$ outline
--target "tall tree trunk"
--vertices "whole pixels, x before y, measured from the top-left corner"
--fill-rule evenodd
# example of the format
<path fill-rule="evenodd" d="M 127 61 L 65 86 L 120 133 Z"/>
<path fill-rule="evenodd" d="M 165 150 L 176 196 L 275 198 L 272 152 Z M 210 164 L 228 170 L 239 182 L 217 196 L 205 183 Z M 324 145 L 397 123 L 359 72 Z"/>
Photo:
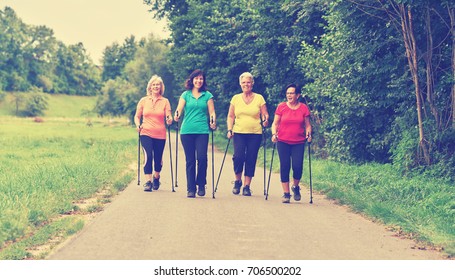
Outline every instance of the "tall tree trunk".
<path fill-rule="evenodd" d="M 452 59 L 451 59 L 453 78 L 451 93 L 452 101 L 451 105 L 452 107 L 452 128 L 455 129 L 455 8 L 452 7 L 448 7 L 448 11 L 450 18 L 451 27 L 450 28 L 452 36 Z"/>
<path fill-rule="evenodd" d="M 425 18 L 425 23 L 427 42 L 427 52 L 425 56 L 426 68 L 426 79 L 427 97 L 427 101 L 430 107 L 431 112 L 434 117 L 436 122 L 436 126 L 439 132 L 442 128 L 441 121 L 439 118 L 439 111 L 435 105 L 434 88 L 434 81 L 433 58 L 433 37 L 431 25 L 431 21 L 430 8 L 427 3 Z"/>
<path fill-rule="evenodd" d="M 415 39 L 413 31 L 413 22 L 411 9 L 403 4 L 399 4 L 400 17 L 401 21 L 402 32 L 405 45 L 406 53 L 407 58 L 415 88 L 416 102 L 417 115 L 418 119 L 419 137 L 419 147 L 423 155 L 426 164 L 429 165 L 431 162 L 429 150 L 428 143 L 425 137 L 423 124 L 422 111 L 422 103 L 421 90 L 419 85 L 418 68 L 418 63 L 416 45 Z"/>

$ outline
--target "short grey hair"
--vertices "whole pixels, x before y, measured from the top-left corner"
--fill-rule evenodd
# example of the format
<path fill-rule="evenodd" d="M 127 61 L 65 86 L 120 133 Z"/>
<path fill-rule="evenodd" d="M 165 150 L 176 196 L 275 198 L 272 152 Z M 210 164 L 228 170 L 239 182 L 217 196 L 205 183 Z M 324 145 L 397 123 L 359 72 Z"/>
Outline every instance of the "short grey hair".
<path fill-rule="evenodd" d="M 254 83 L 254 79 L 253 75 L 249 72 L 246 72 L 242 73 L 239 77 L 239 81 L 240 85 L 241 83 L 242 78 L 250 78 L 252 82 L 253 85 Z"/>

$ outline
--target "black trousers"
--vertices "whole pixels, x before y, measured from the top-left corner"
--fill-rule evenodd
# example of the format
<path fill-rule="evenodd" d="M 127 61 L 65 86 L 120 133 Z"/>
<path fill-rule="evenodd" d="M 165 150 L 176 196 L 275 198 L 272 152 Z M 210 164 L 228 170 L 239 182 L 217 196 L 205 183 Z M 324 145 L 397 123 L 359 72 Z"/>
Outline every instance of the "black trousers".
<path fill-rule="evenodd" d="M 281 182 L 286 183 L 284 182 L 289 182 L 290 172 L 291 165 L 292 165 L 293 175 L 293 179 L 297 179 L 300 180 L 302 176 L 303 170 L 304 153 L 305 143 L 299 144 L 287 144 L 283 142 L 277 141 L 277 148 L 279 156 L 280 162 L 280 176 Z"/>
<path fill-rule="evenodd" d="M 233 139 L 234 145 L 234 149 L 233 162 L 235 175 L 244 172 L 244 176 L 254 177 L 257 158 L 259 149 L 261 145 L 262 138 L 262 134 L 250 134 L 234 133 Z"/>
<path fill-rule="evenodd" d="M 209 138 L 209 134 L 181 134 L 181 141 L 184 149 L 186 160 L 186 169 L 187 187 L 187 191 L 196 191 L 196 185 L 201 186 L 205 186 L 207 182 L 206 178 L 207 174 L 207 168 L 208 158 L 207 153 Z"/>
<path fill-rule="evenodd" d="M 150 136 L 141 135 L 140 138 L 144 153 L 145 157 L 143 171 L 144 169 L 144 174 L 152 174 L 154 169 L 156 172 L 160 172 L 162 169 L 162 161 L 163 153 L 166 141 L 165 139 L 157 139 L 149 137 Z M 152 161 L 154 166 L 153 170 Z"/>

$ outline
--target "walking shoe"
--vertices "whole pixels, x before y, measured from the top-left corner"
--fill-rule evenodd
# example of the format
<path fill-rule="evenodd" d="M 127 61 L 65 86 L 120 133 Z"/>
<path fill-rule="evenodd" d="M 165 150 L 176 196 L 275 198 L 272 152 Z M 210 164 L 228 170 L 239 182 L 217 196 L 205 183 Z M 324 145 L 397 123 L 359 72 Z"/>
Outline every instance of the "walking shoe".
<path fill-rule="evenodd" d="M 245 196 L 251 196 L 251 194 L 250 187 L 247 185 L 245 185 L 243 189 L 242 195 Z"/>
<path fill-rule="evenodd" d="M 234 181 L 234 185 L 233 190 L 232 189 L 233 194 L 238 195 L 240 193 L 240 189 L 242 185 L 242 181 L 240 180 L 236 181 Z"/>
<path fill-rule="evenodd" d="M 195 198 L 195 196 L 196 196 L 194 191 L 188 191 L 187 193 L 187 197 L 190 198 Z"/>
<path fill-rule="evenodd" d="M 152 183 L 151 181 L 147 181 L 144 185 L 144 191 L 146 191 L 151 192 L 152 190 Z"/>
<path fill-rule="evenodd" d="M 158 190 L 160 186 L 160 182 L 159 179 L 161 178 L 153 178 L 153 190 Z"/>
<path fill-rule="evenodd" d="M 301 200 L 300 187 L 298 186 L 294 186 L 290 189 L 292 189 L 294 195 L 294 199 L 295 201 L 299 201 Z"/>
<path fill-rule="evenodd" d="M 290 203 L 290 199 L 291 197 L 290 193 L 284 193 L 282 201 L 282 203 Z"/>
<path fill-rule="evenodd" d="M 198 189 L 198 193 L 197 191 L 198 196 L 205 196 L 206 192 L 205 190 L 205 186 L 199 186 Z"/>

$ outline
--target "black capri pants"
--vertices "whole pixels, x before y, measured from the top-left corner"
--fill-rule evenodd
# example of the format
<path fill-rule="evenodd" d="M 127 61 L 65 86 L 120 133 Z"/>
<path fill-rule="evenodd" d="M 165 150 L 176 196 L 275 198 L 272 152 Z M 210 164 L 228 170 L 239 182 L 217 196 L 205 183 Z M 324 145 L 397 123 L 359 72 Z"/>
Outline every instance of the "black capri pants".
<path fill-rule="evenodd" d="M 300 180 L 302 176 L 303 170 L 304 153 L 305 143 L 297 144 L 288 144 L 283 142 L 277 141 L 277 148 L 279 156 L 280 162 L 280 178 L 282 183 L 289 182 L 290 172 L 291 165 L 292 165 L 293 175 L 293 179 Z"/>
<path fill-rule="evenodd" d="M 144 174 L 152 174 L 153 170 L 157 172 L 161 172 L 162 168 L 162 158 L 165 145 L 166 141 L 165 139 L 156 139 L 145 135 L 141 135 L 140 138 L 144 153 L 145 157 L 143 171 L 144 169 Z M 152 167 L 152 160 L 154 164 L 154 170 Z"/>
<path fill-rule="evenodd" d="M 244 172 L 244 176 L 254 177 L 257 158 L 259 149 L 261 145 L 262 134 L 250 134 L 234 133 L 233 139 L 234 145 L 234 153 L 233 157 L 234 173 L 237 174 Z"/>

